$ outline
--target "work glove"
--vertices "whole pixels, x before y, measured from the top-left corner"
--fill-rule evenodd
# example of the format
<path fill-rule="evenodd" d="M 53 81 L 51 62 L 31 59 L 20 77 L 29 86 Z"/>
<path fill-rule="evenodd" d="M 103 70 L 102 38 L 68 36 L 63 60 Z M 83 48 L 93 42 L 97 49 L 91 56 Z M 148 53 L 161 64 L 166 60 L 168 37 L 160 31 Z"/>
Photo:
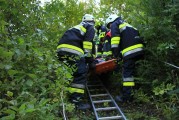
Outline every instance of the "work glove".
<path fill-rule="evenodd" d="M 96 68 L 96 64 L 94 60 L 92 63 L 89 63 L 89 68 L 90 70 L 94 70 Z"/>

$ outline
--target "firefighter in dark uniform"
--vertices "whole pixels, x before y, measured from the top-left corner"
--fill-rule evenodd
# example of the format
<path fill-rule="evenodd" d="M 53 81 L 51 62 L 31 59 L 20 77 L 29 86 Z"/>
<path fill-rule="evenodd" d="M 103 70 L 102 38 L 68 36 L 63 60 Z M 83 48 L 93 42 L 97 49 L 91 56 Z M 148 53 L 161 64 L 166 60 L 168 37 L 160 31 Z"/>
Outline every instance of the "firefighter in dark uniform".
<path fill-rule="evenodd" d="M 105 36 L 104 39 L 103 52 L 103 57 L 107 59 L 106 60 L 113 58 L 112 57 L 111 43 L 111 30 L 108 30 L 108 31 Z"/>
<path fill-rule="evenodd" d="M 70 84 L 70 86 L 68 89 L 70 93 L 70 103 L 71 101 L 75 105 L 77 109 L 88 109 L 90 106 L 91 105 L 87 103 L 83 103 L 83 100 L 85 92 L 85 87 L 87 79 L 88 66 L 87 62 L 89 62 L 89 59 L 87 58 L 92 58 L 92 47 L 93 47 L 92 43 L 95 33 L 94 25 L 95 23 L 94 18 L 93 16 L 89 14 L 85 14 L 82 19 L 82 21 L 80 24 L 73 27 L 67 30 L 64 34 L 59 41 L 57 49 L 57 54 L 60 61 L 65 61 L 68 63 L 69 67 L 75 66 L 76 68 L 73 72 L 73 80 Z"/>
<path fill-rule="evenodd" d="M 135 66 L 135 62 L 140 59 L 143 58 L 144 52 L 144 48 L 143 41 L 140 37 L 139 35 L 139 31 L 135 28 L 126 22 L 116 15 L 110 15 L 106 20 L 107 28 L 108 26 L 111 30 L 111 44 L 112 52 L 115 57 L 118 57 L 119 54 L 120 56 L 119 51 L 122 55 L 123 65 L 122 77 L 123 81 L 123 85 L 122 94 L 121 96 L 117 96 L 116 99 L 120 101 L 128 101 L 132 100 L 131 92 L 133 87 L 135 86 L 134 77 Z"/>
<path fill-rule="evenodd" d="M 100 21 L 97 21 L 95 25 L 96 31 L 99 41 L 99 43 L 97 45 L 97 58 L 101 58 L 103 53 L 103 50 L 104 38 L 107 31 L 107 28 L 103 25 L 102 24 Z"/>

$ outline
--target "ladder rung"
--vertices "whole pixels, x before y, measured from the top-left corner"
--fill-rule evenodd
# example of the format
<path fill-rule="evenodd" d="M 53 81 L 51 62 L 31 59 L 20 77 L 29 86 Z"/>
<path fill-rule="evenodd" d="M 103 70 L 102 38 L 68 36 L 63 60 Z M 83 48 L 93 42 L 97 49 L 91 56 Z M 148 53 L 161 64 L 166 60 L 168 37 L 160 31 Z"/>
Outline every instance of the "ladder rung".
<path fill-rule="evenodd" d="M 108 102 L 112 102 L 112 100 L 99 100 L 97 101 L 93 101 L 93 103 L 101 103 Z"/>
<path fill-rule="evenodd" d="M 96 88 L 88 90 L 91 92 L 94 91 L 105 91 L 102 89 L 94 89 Z"/>
<path fill-rule="evenodd" d="M 99 111 L 103 111 L 114 110 L 118 108 L 116 107 L 108 107 L 104 108 L 97 108 L 94 110 Z"/>
<path fill-rule="evenodd" d="M 104 96 L 108 96 L 108 94 L 97 94 L 95 95 L 91 95 L 91 97 L 95 97 Z"/>
<path fill-rule="evenodd" d="M 100 117 L 99 120 L 109 120 L 112 119 L 110 120 L 117 119 L 121 119 L 123 117 L 121 116 L 113 116 L 109 117 Z"/>

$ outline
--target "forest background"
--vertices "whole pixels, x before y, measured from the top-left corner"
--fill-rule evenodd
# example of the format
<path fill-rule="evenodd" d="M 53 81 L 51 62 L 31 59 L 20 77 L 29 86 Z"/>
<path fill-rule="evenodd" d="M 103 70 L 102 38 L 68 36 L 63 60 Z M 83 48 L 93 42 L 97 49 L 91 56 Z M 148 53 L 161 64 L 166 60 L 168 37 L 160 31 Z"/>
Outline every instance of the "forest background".
<path fill-rule="evenodd" d="M 53 0 L 43 6 L 40 6 L 38 1 L 34 0 L 0 0 L 0 86 L 0 119 L 5 120 L 12 120 L 17 119 L 22 120 L 26 119 L 31 120 L 44 120 L 66 119 L 75 120 L 79 119 L 90 120 L 94 119 L 92 114 L 77 114 L 74 111 L 74 106 L 67 102 L 67 85 L 71 78 L 71 69 L 67 67 L 63 64 L 58 62 L 56 55 L 56 49 L 58 40 L 67 29 L 81 22 L 82 16 L 86 13 L 93 14 L 95 18 L 105 20 L 109 14 L 115 13 L 121 16 L 139 30 L 144 39 L 146 46 L 146 54 L 145 59 L 141 62 L 141 66 L 137 68 L 138 73 L 140 76 L 136 79 L 136 83 L 140 86 L 135 93 L 136 100 L 134 103 L 138 105 L 147 106 L 151 106 L 150 110 L 152 110 L 154 114 L 149 114 L 145 113 L 136 107 L 134 111 L 130 112 L 126 110 L 125 111 L 127 118 L 139 120 L 140 119 L 159 120 L 157 119 L 174 120 L 179 118 L 179 97 L 179 71 L 177 67 L 179 64 L 179 21 L 179 0 L 103 0 L 98 4 L 92 0 L 81 2 L 77 0 Z M 119 75 L 115 77 L 116 82 L 121 79 Z M 166 64 L 170 63 L 176 67 Z"/>

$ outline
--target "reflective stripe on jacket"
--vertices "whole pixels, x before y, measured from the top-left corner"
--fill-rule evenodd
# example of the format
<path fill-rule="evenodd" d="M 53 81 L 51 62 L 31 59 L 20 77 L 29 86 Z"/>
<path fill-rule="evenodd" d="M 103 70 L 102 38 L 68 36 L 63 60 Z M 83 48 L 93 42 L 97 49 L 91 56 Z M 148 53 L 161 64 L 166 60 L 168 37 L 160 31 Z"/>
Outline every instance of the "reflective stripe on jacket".
<path fill-rule="evenodd" d="M 59 41 L 57 48 L 57 52 L 60 51 L 64 51 L 79 55 L 82 55 L 87 52 L 91 52 L 92 50 L 92 43 L 95 33 L 94 26 L 91 25 L 87 23 L 83 22 L 71 28 L 66 31 Z"/>
<path fill-rule="evenodd" d="M 140 39 L 138 30 L 129 24 L 125 22 L 119 17 L 120 18 L 118 18 L 112 23 L 111 28 L 111 47 L 113 48 L 117 48 L 119 47 L 123 57 L 123 59 L 132 57 L 140 53 L 140 52 L 143 53 L 143 45 Z"/>

